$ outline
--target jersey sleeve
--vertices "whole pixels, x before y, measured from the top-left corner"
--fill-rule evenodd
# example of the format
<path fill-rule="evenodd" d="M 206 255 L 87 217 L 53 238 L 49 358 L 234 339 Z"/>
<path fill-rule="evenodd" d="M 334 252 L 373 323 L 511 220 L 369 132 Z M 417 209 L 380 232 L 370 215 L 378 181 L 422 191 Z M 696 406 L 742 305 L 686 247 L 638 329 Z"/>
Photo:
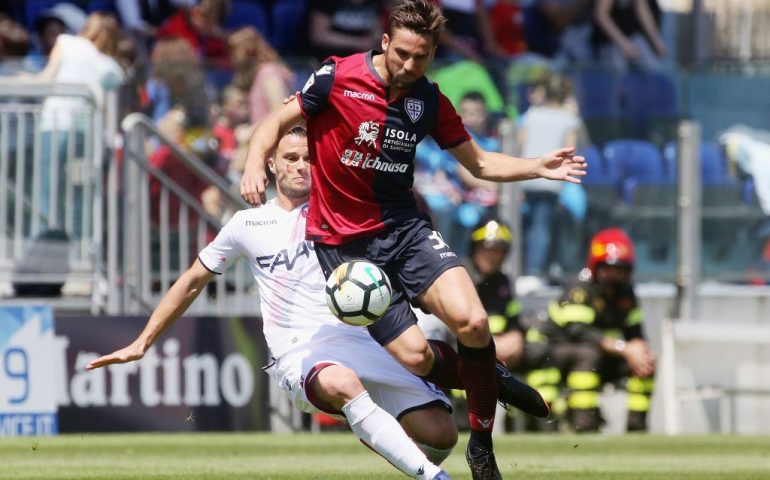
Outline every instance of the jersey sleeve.
<path fill-rule="evenodd" d="M 323 110 L 328 103 L 329 98 L 334 82 L 336 64 L 333 60 L 329 60 L 322 65 L 318 70 L 312 73 L 301 90 L 299 98 L 303 116 L 307 118 L 316 114 Z"/>
<path fill-rule="evenodd" d="M 242 255 L 239 243 L 236 240 L 234 232 L 237 224 L 238 214 L 236 214 L 220 231 L 213 241 L 202 250 L 198 255 L 198 259 L 205 268 L 211 272 L 217 274 L 221 274 Z"/>
<path fill-rule="evenodd" d="M 449 100 L 443 93 L 439 91 L 437 124 L 431 135 L 438 145 L 443 149 L 447 149 L 455 147 L 471 139 L 465 128 L 460 117 Z"/>

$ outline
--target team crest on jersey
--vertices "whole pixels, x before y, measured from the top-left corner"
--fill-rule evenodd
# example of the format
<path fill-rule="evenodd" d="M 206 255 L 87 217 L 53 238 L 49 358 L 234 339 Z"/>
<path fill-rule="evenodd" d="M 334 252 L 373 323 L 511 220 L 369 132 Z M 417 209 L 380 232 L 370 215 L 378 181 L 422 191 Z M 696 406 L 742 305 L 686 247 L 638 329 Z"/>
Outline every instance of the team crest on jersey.
<path fill-rule="evenodd" d="M 423 113 L 424 109 L 424 101 L 414 98 L 405 98 L 405 108 L 406 112 L 413 123 L 415 123 L 419 120 Z"/>
<path fill-rule="evenodd" d="M 354 140 L 356 145 L 360 145 L 365 142 L 367 146 L 376 147 L 376 142 L 378 137 L 379 131 L 379 123 L 372 121 L 368 121 L 366 122 L 362 122 L 359 126 L 358 132 L 358 136 Z"/>

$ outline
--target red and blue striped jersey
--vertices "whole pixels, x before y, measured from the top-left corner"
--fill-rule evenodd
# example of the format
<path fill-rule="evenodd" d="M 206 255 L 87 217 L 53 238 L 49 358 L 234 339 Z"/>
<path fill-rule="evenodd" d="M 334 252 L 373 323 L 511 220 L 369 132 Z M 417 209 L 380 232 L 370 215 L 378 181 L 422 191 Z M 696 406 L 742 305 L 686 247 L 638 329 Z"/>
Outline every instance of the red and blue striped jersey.
<path fill-rule="evenodd" d="M 420 215 L 412 190 L 416 145 L 429 134 L 444 149 L 457 146 L 470 138 L 453 106 L 434 83 L 423 76 L 403 95 L 389 102 L 389 88 L 376 71 L 372 62 L 373 51 L 345 57 L 331 57 L 308 80 L 299 97 L 303 114 L 307 122 L 309 151 L 312 165 L 312 184 L 307 225 L 307 239 L 336 246 L 359 238 L 370 237 L 406 219 Z"/>

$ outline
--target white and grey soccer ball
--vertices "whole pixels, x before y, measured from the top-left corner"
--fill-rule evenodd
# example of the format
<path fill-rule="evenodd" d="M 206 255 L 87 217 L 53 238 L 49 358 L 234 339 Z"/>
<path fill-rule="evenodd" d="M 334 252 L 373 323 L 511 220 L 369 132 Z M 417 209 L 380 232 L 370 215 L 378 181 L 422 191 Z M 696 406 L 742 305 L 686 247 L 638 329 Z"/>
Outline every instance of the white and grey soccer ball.
<path fill-rule="evenodd" d="M 364 326 L 372 324 L 384 314 L 390 304 L 392 293 L 392 288 L 388 277 L 382 269 L 370 262 L 363 260 L 353 260 L 344 263 L 337 267 L 328 278 L 326 284 L 326 298 L 327 304 L 332 314 L 344 323 L 355 326 Z"/>

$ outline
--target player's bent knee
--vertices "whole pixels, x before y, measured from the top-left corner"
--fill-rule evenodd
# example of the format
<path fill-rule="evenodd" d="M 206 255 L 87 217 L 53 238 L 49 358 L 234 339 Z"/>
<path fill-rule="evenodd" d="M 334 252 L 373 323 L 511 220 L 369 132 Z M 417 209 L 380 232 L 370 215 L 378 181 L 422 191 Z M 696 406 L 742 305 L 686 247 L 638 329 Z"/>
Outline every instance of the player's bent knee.
<path fill-rule="evenodd" d="M 433 356 L 427 351 L 421 351 L 417 352 L 412 352 L 402 355 L 399 359 L 400 363 L 411 373 L 418 376 L 424 376 L 429 374 L 433 366 Z"/>
<path fill-rule="evenodd" d="M 464 344 L 468 346 L 482 347 L 487 345 L 491 337 L 486 313 L 483 310 L 479 312 L 471 312 L 466 321 L 462 322 L 456 333 L 459 340 Z"/>
<path fill-rule="evenodd" d="M 337 365 L 333 365 L 322 369 L 311 382 L 310 388 L 314 389 L 316 395 L 321 399 L 332 404 L 336 407 L 340 407 L 365 391 L 364 387 L 356 373 L 351 369 Z"/>
<path fill-rule="evenodd" d="M 417 443 L 434 451 L 450 451 L 456 444 L 458 440 L 458 432 L 455 424 L 450 414 L 443 408 L 435 407 L 425 409 L 417 410 L 406 415 L 401 419 L 401 422 L 407 432 Z"/>

